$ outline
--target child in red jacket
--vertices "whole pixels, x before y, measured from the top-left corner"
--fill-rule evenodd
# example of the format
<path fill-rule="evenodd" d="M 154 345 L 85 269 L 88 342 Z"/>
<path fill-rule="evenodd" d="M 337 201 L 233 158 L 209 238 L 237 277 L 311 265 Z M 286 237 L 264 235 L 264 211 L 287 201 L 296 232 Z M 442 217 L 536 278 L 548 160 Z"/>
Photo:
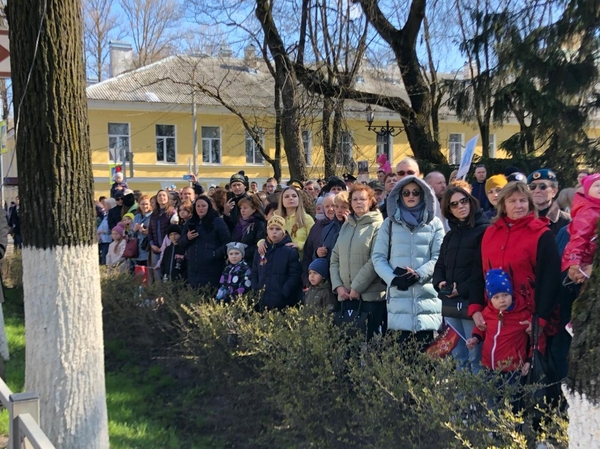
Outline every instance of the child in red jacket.
<path fill-rule="evenodd" d="M 472 349 L 482 341 L 482 365 L 491 370 L 499 370 L 503 372 L 514 372 L 520 370 L 522 375 L 526 375 L 530 367 L 527 350 L 529 337 L 526 331 L 531 322 L 532 313 L 522 308 L 515 309 L 515 305 L 513 301 L 513 288 L 508 274 L 503 269 L 491 269 L 486 274 L 486 290 L 487 296 L 490 300 L 487 304 L 482 313 L 488 328 L 481 332 L 476 326 L 473 331 L 473 336 L 466 341 L 468 349 Z"/>
<path fill-rule="evenodd" d="M 580 284 L 590 277 L 593 259 L 597 246 L 597 226 L 600 215 L 600 173 L 586 176 L 582 181 L 583 193 L 577 193 L 574 197 L 571 210 L 572 220 L 567 229 L 571 239 L 566 246 L 562 258 L 562 271 L 568 270 L 568 275 L 571 280 Z"/>

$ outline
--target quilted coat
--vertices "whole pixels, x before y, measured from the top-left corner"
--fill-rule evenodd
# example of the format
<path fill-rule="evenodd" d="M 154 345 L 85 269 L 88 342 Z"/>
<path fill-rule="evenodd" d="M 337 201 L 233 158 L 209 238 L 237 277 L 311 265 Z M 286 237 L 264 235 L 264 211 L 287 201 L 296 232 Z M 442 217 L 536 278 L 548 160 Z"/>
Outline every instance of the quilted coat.
<path fill-rule="evenodd" d="M 388 329 L 413 332 L 438 330 L 442 322 L 441 303 L 432 284 L 432 277 L 444 236 L 444 226 L 436 214 L 439 205 L 431 189 L 422 179 L 412 176 L 408 176 L 399 181 L 390 194 L 387 201 L 388 217 L 383 223 L 377 236 L 372 257 L 374 269 L 387 285 Z M 398 203 L 402 189 L 410 182 L 416 182 L 423 192 L 426 204 L 426 209 L 421 223 L 412 230 L 402 219 Z M 391 284 L 395 276 L 393 272 L 396 267 L 410 267 L 418 274 L 419 280 L 404 292 Z"/>
<path fill-rule="evenodd" d="M 345 286 L 348 290 L 353 289 L 359 293 L 364 301 L 379 301 L 384 300 L 385 287 L 380 281 L 374 269 L 371 257 L 372 249 L 383 219 L 379 211 L 369 212 L 360 217 L 353 215 L 349 216 L 347 222 L 341 227 L 337 241 L 333 249 L 330 264 L 330 275 L 333 292 L 340 286 Z"/>

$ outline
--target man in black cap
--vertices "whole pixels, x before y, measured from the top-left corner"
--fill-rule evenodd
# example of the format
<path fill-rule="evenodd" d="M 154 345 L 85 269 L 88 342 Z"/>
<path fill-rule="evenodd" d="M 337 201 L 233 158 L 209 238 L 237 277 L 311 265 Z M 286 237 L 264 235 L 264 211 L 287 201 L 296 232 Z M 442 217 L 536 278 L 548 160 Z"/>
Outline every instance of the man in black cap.
<path fill-rule="evenodd" d="M 378 181 L 370 181 L 367 185 L 373 189 L 375 193 L 375 197 L 378 203 L 378 208 L 382 207 L 385 202 L 386 195 L 385 190 L 385 189 L 382 183 Z"/>
<path fill-rule="evenodd" d="M 527 183 L 532 194 L 534 204 L 539 216 L 548 218 L 550 222 L 550 229 L 556 237 L 561 228 L 567 225 L 571 220 L 570 215 L 560 209 L 557 203 L 555 203 L 554 199 L 558 193 L 558 182 L 555 172 L 549 169 L 540 169 L 531 173 L 527 178 Z"/>
<path fill-rule="evenodd" d="M 249 186 L 248 179 L 245 175 L 244 171 L 241 171 L 232 175 L 229 182 L 230 190 L 227 194 L 227 201 L 224 206 L 223 217 L 231 233 L 233 231 L 239 220 L 240 214 L 238 203 L 242 198 L 247 198 L 248 196 L 247 191 Z"/>
<path fill-rule="evenodd" d="M 357 179 L 354 175 L 350 174 L 347 173 L 342 175 L 344 181 L 346 185 L 348 190 L 352 187 L 352 186 L 357 180 Z"/>

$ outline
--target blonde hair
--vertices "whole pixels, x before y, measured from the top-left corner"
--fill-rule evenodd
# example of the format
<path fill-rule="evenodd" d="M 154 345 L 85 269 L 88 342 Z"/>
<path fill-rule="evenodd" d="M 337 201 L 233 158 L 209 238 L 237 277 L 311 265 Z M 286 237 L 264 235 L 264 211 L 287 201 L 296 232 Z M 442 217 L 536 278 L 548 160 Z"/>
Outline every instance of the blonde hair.
<path fill-rule="evenodd" d="M 533 198 L 528 186 L 524 182 L 518 181 L 514 181 L 507 184 L 501 191 L 498 198 L 497 211 L 497 216 L 491 221 L 494 222 L 506 216 L 506 209 L 505 205 L 506 199 L 516 193 L 522 194 L 528 199 L 529 212 L 534 212 L 535 216 L 538 216 L 533 199 Z"/>
<path fill-rule="evenodd" d="M 460 187 L 466 191 L 470 194 L 472 193 L 472 185 L 467 182 L 463 180 L 459 180 L 455 179 L 455 180 L 450 182 L 450 186 L 453 187 Z"/>
<path fill-rule="evenodd" d="M 337 194 L 336 195 L 334 199 L 334 204 L 341 205 L 345 205 L 349 207 L 350 206 L 349 201 L 349 195 L 348 191 L 342 191 Z"/>
<path fill-rule="evenodd" d="M 287 219 L 287 213 L 285 208 L 283 205 L 283 198 L 285 193 L 290 189 L 297 193 L 298 199 L 298 205 L 295 212 L 295 222 L 292 227 L 292 231 L 291 233 L 292 237 L 295 237 L 295 232 L 299 229 L 305 227 L 306 223 L 306 214 L 302 200 L 299 190 L 295 187 L 289 186 L 282 191 L 278 201 L 278 207 L 275 214 Z"/>

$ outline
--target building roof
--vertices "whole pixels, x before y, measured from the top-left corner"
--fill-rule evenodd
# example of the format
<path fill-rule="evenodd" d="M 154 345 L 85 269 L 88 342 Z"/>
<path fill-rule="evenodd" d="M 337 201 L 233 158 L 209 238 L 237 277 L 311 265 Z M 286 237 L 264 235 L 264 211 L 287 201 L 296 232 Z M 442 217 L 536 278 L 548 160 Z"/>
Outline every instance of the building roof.
<path fill-rule="evenodd" d="M 212 93 L 220 95 L 228 104 L 241 109 L 272 109 L 274 101 L 274 81 L 265 62 L 261 59 L 246 60 L 238 58 L 220 56 L 216 57 L 177 55 L 89 86 L 87 90 L 87 100 L 140 103 L 160 103 L 192 105 L 192 80 Z M 362 69 L 355 79 L 355 88 L 362 91 L 376 93 L 384 92 L 389 95 L 401 97 L 408 101 L 407 95 L 397 69 Z M 209 95 L 196 90 L 195 103 L 199 106 L 220 106 L 220 103 Z M 348 112 L 364 113 L 366 105 L 352 101 L 347 101 L 344 108 Z M 375 110 L 385 111 L 384 107 Z"/>

